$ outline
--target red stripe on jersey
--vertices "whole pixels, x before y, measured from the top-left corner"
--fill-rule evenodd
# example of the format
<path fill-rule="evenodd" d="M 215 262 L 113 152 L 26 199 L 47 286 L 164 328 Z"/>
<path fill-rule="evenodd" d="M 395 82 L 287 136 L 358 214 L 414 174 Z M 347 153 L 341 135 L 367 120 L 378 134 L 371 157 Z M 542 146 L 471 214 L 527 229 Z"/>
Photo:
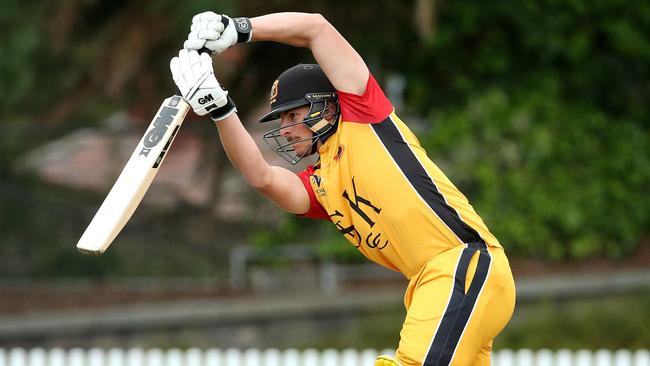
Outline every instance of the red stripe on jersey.
<path fill-rule="evenodd" d="M 364 93 L 360 95 L 353 94 L 341 91 L 337 91 L 339 98 L 342 121 L 361 123 L 379 123 L 387 118 L 393 110 L 393 106 L 387 98 L 374 78 L 369 72 L 369 76 Z"/>
<path fill-rule="evenodd" d="M 305 187 L 307 191 L 309 197 L 310 203 L 309 211 L 303 214 L 299 214 L 298 216 L 311 218 L 320 219 L 330 220 L 329 216 L 325 210 L 322 206 L 316 199 L 315 194 L 311 185 L 310 180 L 310 176 L 314 175 L 315 169 L 311 164 L 307 169 L 301 172 L 296 173 Z"/>

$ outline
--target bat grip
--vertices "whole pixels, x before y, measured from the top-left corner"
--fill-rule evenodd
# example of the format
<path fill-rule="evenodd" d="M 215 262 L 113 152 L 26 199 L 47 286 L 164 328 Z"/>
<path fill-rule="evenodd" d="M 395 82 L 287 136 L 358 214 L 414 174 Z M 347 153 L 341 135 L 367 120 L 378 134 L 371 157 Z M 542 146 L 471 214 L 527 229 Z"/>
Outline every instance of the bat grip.
<path fill-rule="evenodd" d="M 204 53 L 208 53 L 210 55 L 213 53 L 206 47 L 202 47 L 202 48 L 198 50 L 199 55 L 200 54 Z"/>

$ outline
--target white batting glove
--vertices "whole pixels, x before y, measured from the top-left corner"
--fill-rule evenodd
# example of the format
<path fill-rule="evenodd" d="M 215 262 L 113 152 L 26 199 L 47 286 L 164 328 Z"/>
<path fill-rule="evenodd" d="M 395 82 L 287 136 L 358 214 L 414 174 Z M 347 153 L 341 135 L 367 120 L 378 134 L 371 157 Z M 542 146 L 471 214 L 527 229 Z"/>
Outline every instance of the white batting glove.
<path fill-rule="evenodd" d="M 249 42 L 252 38 L 252 30 L 250 20 L 244 17 L 232 18 L 226 15 L 220 15 L 210 11 L 195 15 L 192 21 L 191 30 L 184 44 L 184 48 L 198 51 L 204 48 L 208 49 L 213 54 L 219 54 L 237 43 L 242 43 Z"/>
<path fill-rule="evenodd" d="M 189 51 L 184 49 L 179 51 L 178 56 L 173 58 L 170 62 L 170 67 L 174 81 L 183 96 L 192 107 L 195 113 L 202 116 L 210 113 L 211 118 L 215 120 L 221 120 L 237 110 L 234 104 L 228 96 L 228 92 L 220 85 L 214 75 L 212 61 L 211 57 L 206 53 L 199 55 L 197 51 Z"/>

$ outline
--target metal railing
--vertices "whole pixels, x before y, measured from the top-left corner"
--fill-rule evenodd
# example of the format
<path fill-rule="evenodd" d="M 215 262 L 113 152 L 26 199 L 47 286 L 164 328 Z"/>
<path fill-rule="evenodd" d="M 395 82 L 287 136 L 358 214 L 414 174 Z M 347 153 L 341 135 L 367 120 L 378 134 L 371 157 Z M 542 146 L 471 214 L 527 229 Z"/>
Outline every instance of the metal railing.
<path fill-rule="evenodd" d="M 321 351 L 310 349 L 301 351 L 293 349 L 282 350 L 274 349 L 263 350 L 253 349 L 244 350 L 234 349 L 189 349 L 185 350 L 175 349 L 166 350 L 133 348 L 129 349 L 83 349 L 79 348 L 65 349 L 58 348 L 48 349 L 39 348 L 29 349 L 0 349 L 0 366 L 362 366 L 373 366 L 375 357 L 379 354 L 393 354 L 394 350 L 383 350 L 379 352 L 373 349 L 355 350 L 351 349 L 341 350 L 330 349 Z M 633 351 L 627 350 L 581 350 L 577 351 L 561 350 L 555 351 L 522 349 L 517 351 L 507 350 L 493 351 L 492 366 L 650 366 L 650 351 L 646 349 Z"/>

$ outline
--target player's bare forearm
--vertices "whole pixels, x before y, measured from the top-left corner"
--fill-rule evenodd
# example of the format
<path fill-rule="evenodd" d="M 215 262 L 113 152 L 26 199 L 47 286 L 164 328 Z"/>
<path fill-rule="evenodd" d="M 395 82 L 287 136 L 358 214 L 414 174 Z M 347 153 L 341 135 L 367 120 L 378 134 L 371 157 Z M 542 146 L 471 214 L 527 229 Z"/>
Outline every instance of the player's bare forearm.
<path fill-rule="evenodd" d="M 282 167 L 270 166 L 264 159 L 258 147 L 250 135 L 243 126 L 236 113 L 234 113 L 224 119 L 216 123 L 223 146 L 231 162 L 250 185 L 281 208 L 289 212 L 300 214 L 307 212 L 309 208 L 309 197 L 304 187 L 297 176 L 290 171 Z"/>
<path fill-rule="evenodd" d="M 311 41 L 323 27 L 326 21 L 321 15 L 317 14 L 288 12 L 277 13 L 255 17 L 250 19 L 253 31 L 253 41 L 274 41 L 298 47 L 309 47 Z"/>
<path fill-rule="evenodd" d="M 237 114 L 234 113 L 221 121 L 215 123 L 218 128 L 221 141 L 225 151 L 233 165 L 239 170 L 249 184 L 255 188 L 263 187 L 269 179 L 268 174 L 269 165 L 264 159 L 258 147 L 255 143 L 253 139 L 243 126 Z"/>
<path fill-rule="evenodd" d="M 253 32 L 253 41 L 273 41 L 290 45 L 310 48 L 316 60 L 337 90 L 360 94 L 364 92 L 369 72 L 362 58 L 356 51 L 332 25 L 321 14 L 295 13 L 275 13 L 250 19 Z"/>

